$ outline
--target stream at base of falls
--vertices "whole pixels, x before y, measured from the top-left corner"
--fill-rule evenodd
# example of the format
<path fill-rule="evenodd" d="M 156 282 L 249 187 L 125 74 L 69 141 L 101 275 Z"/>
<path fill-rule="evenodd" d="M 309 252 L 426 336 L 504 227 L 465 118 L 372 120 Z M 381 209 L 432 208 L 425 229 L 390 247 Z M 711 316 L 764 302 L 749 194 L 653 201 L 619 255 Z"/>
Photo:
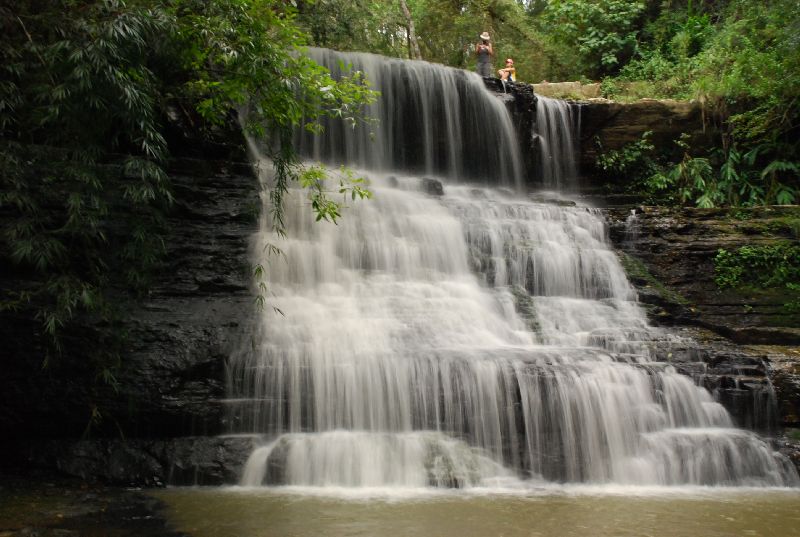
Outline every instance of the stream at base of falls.
<path fill-rule="evenodd" d="M 800 491 L 779 489 L 676 487 L 672 488 L 555 486 L 521 492 L 492 492 L 482 491 L 434 492 L 429 489 L 327 491 L 325 496 L 298 489 L 250 489 L 237 487 L 224 489 L 167 489 L 154 494 L 167 505 L 165 516 L 174 528 L 196 537 L 349 537 L 353 536 L 384 537 L 562 537 L 581 536 L 604 537 L 730 537 L 737 536 L 788 537 L 800 534 Z"/>

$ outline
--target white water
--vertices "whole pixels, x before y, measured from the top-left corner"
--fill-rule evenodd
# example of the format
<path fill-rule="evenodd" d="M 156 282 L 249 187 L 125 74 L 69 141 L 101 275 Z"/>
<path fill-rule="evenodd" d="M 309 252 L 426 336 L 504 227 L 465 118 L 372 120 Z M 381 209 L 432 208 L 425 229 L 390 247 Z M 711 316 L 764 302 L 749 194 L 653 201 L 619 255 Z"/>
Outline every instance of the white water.
<path fill-rule="evenodd" d="M 299 129 L 295 141 L 298 150 L 314 160 L 382 171 L 402 170 L 445 177 L 453 181 L 469 180 L 518 187 L 522 186 L 523 172 L 516 137 L 504 105 L 498 99 L 487 99 L 483 80 L 477 74 L 421 61 L 410 62 L 364 53 L 340 53 L 325 49 L 311 48 L 309 53 L 315 60 L 329 68 L 334 75 L 340 74 L 344 65 L 366 73 L 373 88 L 381 92 L 381 98 L 367 109 L 368 115 L 379 120 L 377 126 L 361 125 L 354 128 L 348 123 L 333 120 L 324 122 L 326 136 L 317 136 Z"/>
<path fill-rule="evenodd" d="M 569 190 L 576 186 L 578 177 L 578 167 L 576 157 L 578 153 L 578 141 L 576 133 L 580 132 L 580 108 L 561 100 L 538 96 L 536 119 L 535 138 L 534 143 L 538 148 L 543 186 L 550 189 Z"/>
<path fill-rule="evenodd" d="M 359 432 L 337 430 L 313 434 L 299 433 L 282 435 L 280 439 L 256 450 L 250 458 L 243 474 L 242 486 L 259 486 L 268 470 L 268 460 L 280 460 L 286 463 L 271 469 L 275 481 L 311 486 L 420 488 L 430 486 L 450 488 L 459 488 L 496 484 L 514 477 L 513 472 L 503 467 L 477 449 L 439 432 L 419 431 L 402 433 Z M 485 476 L 493 476 L 494 480 L 487 480 Z"/>
<path fill-rule="evenodd" d="M 706 391 L 668 365 L 650 360 L 649 343 L 667 337 L 648 325 L 615 254 L 608 247 L 603 217 L 594 209 L 533 202 L 518 193 L 457 184 L 458 170 L 445 171 L 443 197 L 429 195 L 420 177 L 392 171 L 402 166 L 386 155 L 391 145 L 377 144 L 385 159 L 366 171 L 376 198 L 350 206 L 340 224 L 314 223 L 308 201 L 297 191 L 287 199 L 287 238 L 278 238 L 265 219 L 253 242 L 254 259 L 268 267 L 270 307 L 261 315 L 251 344 L 231 359 L 229 401 L 235 432 L 261 433 L 271 442 L 252 454 L 241 483 L 326 487 L 477 487 L 518 480 L 649 485 L 796 485 L 799 479 L 790 464 L 751 432 L 733 429 L 728 413 Z M 354 60 L 381 65 L 368 75 L 415 78 L 443 68 L 380 59 L 349 54 Z M 499 132 L 511 131 L 507 114 L 480 118 Z M 366 140 L 349 140 L 348 152 L 367 156 Z M 279 245 L 285 256 L 266 256 L 265 245 Z M 493 100 L 491 93 L 468 91 L 468 99 Z M 448 99 L 466 98 L 451 87 Z M 467 108 L 494 110 L 488 103 Z"/>

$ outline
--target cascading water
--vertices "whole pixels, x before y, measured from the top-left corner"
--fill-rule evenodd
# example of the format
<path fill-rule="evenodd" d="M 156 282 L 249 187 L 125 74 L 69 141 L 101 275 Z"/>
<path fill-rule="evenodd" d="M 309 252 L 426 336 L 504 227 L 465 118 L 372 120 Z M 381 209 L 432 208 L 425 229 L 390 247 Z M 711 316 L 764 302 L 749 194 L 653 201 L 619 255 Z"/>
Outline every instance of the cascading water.
<path fill-rule="evenodd" d="M 517 140 L 503 104 L 495 99 L 487 99 L 483 79 L 472 73 L 419 61 L 413 62 L 394 60 L 371 54 L 344 54 L 324 49 L 311 49 L 310 54 L 319 63 L 329 68 L 334 76 L 339 76 L 347 65 L 366 73 L 374 89 L 381 91 L 381 98 L 367 109 L 367 114 L 380 120 L 376 128 L 354 128 L 345 122 L 332 119 L 324 123 L 326 136 L 317 136 L 301 129 L 297 133 L 295 144 L 299 152 L 317 161 L 343 163 L 355 167 L 377 171 L 403 170 L 440 176 L 455 182 L 469 180 L 521 187 L 522 169 Z"/>
<path fill-rule="evenodd" d="M 269 269 L 269 306 L 260 316 L 252 341 L 231 359 L 228 403 L 234 430 L 262 435 L 266 443 L 251 454 L 241 483 L 361 487 L 466 487 L 547 481 L 643 484 L 797 485 L 798 476 L 787 459 L 775 453 L 753 433 L 733 428 L 728 413 L 704 390 L 666 364 L 650 358 L 650 343 L 666 336 L 649 327 L 614 252 L 608 247 L 602 215 L 588 207 L 535 203 L 522 194 L 461 183 L 462 177 L 516 186 L 521 176 L 508 114 L 474 74 L 419 62 L 404 62 L 367 55 L 313 51 L 330 66 L 340 59 L 364 71 L 385 94 L 373 111 L 381 122 L 374 142 L 363 132 L 328 127 L 330 135 L 312 143 L 301 141 L 308 155 L 331 162 L 349 160 L 371 179 L 374 199 L 351 206 L 339 224 L 315 223 L 307 200 L 295 190 L 286 202 L 288 237 L 278 238 L 265 218 L 254 240 L 254 256 Z M 429 176 L 444 179 L 444 195 L 431 195 Z M 479 143 L 486 131 L 510 138 L 506 142 Z M 266 243 L 278 245 L 285 255 L 269 257 L 264 253 Z"/>
<path fill-rule="evenodd" d="M 580 132 L 580 107 L 571 105 L 565 101 L 561 100 L 538 96 L 534 137 L 534 144 L 538 149 L 540 168 L 541 182 L 545 188 L 560 190 L 570 190 L 575 187 L 578 177 L 577 151 L 578 141 L 576 133 Z"/>

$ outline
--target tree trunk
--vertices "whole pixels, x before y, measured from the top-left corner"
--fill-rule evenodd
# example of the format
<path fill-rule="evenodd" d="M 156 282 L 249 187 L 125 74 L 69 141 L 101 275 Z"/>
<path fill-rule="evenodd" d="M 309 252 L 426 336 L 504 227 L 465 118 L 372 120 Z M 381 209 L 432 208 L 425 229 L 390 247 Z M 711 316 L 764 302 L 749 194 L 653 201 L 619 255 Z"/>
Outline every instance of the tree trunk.
<path fill-rule="evenodd" d="M 409 9 L 405 0 L 400 0 L 400 5 L 407 23 L 407 27 L 409 44 L 409 55 L 411 59 L 421 60 L 422 59 L 415 31 L 414 23 Z"/>

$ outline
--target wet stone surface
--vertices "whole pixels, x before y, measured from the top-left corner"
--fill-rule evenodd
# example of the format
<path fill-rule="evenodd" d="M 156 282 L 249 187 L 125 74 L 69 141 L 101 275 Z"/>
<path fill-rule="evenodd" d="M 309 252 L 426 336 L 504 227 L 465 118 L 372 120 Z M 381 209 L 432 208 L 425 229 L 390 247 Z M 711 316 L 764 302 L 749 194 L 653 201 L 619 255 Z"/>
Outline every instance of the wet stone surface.
<path fill-rule="evenodd" d="M 720 249 L 734 250 L 743 246 L 768 246 L 777 242 L 798 241 L 790 224 L 800 216 L 797 207 L 767 207 L 736 210 L 620 206 L 606 209 L 610 225 L 610 235 L 652 323 L 671 326 L 700 341 L 701 350 L 673 349 L 670 359 L 678 369 L 698 379 L 732 415 L 737 425 L 757 430 L 772 437 L 774 444 L 800 467 L 800 332 L 800 316 L 785 307 L 786 295 L 781 290 L 719 289 L 714 280 L 714 258 Z"/>

